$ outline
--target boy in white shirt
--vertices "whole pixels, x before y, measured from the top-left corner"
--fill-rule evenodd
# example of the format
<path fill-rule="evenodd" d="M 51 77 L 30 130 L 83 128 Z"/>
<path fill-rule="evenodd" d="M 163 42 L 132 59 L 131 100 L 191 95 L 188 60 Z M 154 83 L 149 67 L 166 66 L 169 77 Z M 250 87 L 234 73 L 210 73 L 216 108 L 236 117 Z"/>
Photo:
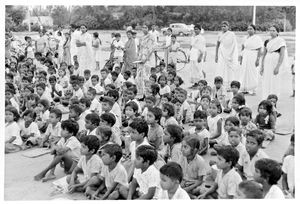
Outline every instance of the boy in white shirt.
<path fill-rule="evenodd" d="M 19 105 L 16 101 L 14 97 L 14 92 L 15 94 L 14 90 L 10 89 L 5 89 L 5 99 L 10 101 L 12 106 L 15 108 L 16 108 L 16 109 L 18 112 L 19 114 Z"/>
<path fill-rule="evenodd" d="M 228 140 L 230 145 L 236 149 L 239 153 L 240 157 L 239 156 L 239 160 L 241 163 L 240 159 L 247 155 L 248 154 L 246 150 L 245 145 L 242 144 L 241 139 L 242 130 L 238 127 L 234 127 L 236 126 L 232 127 L 228 130 Z"/>
<path fill-rule="evenodd" d="M 295 166 L 294 147 L 294 135 L 293 133 L 290 140 L 291 142 L 289 150 L 291 151 L 290 154 L 284 157 L 283 162 L 282 169 L 283 173 L 282 180 L 282 187 L 285 194 L 286 195 L 290 195 L 294 196 L 295 186 Z"/>
<path fill-rule="evenodd" d="M 40 97 L 40 99 L 45 99 L 49 101 L 51 103 L 53 100 L 50 93 L 47 91 L 46 90 L 46 85 L 43 83 L 38 83 L 36 86 L 36 92 Z"/>
<path fill-rule="evenodd" d="M 86 137 L 82 138 L 81 143 L 81 156 L 79 161 L 77 165 L 70 176 L 67 177 L 67 181 L 69 184 L 68 189 L 70 194 L 76 191 L 85 191 L 89 185 L 88 186 L 88 182 L 93 176 L 97 176 L 97 175 L 101 170 L 103 166 L 103 163 L 101 159 L 97 154 L 100 146 L 99 139 L 94 135 L 87 135 Z M 84 174 L 80 174 L 81 171 Z"/>
<path fill-rule="evenodd" d="M 90 113 L 85 116 L 85 127 L 87 131 L 87 135 L 97 135 L 96 132 L 98 125 L 99 127 L 100 122 L 100 118 L 98 114 L 94 113 Z"/>
<path fill-rule="evenodd" d="M 119 63 L 123 62 L 123 58 L 124 52 L 123 50 L 125 47 L 124 43 L 120 40 L 121 38 L 121 37 L 120 33 L 116 33 L 115 36 L 116 39 L 113 44 L 115 50 L 114 52 L 114 56 L 112 57 L 116 58 L 116 61 L 119 65 Z"/>
<path fill-rule="evenodd" d="M 90 89 L 90 87 L 95 89 L 96 91 L 96 99 L 99 100 L 100 96 L 104 94 L 105 89 L 100 85 L 99 80 L 99 76 L 97 75 L 93 75 L 91 78 L 91 83 L 89 87 Z"/>
<path fill-rule="evenodd" d="M 71 173 L 76 166 L 78 162 L 80 155 L 80 151 L 81 145 L 77 138 L 74 136 L 77 134 L 78 130 L 78 123 L 72 120 L 66 120 L 61 123 L 61 130 L 62 128 L 61 134 L 62 138 L 60 140 L 53 149 L 51 153 L 54 155 L 54 158 L 47 168 L 45 169 L 34 177 L 35 180 L 38 181 L 44 178 L 49 170 L 56 167 L 56 165 L 63 161 L 64 167 L 66 173 Z M 54 174 L 50 177 L 55 178 Z"/>
<path fill-rule="evenodd" d="M 52 147 L 53 146 L 61 139 L 61 123 L 60 123 L 62 116 L 62 111 L 58 109 L 53 109 L 50 111 L 49 118 L 49 123 L 48 125 L 40 146 L 42 147 L 45 146 L 43 145 Z"/>
<path fill-rule="evenodd" d="M 93 112 L 90 111 L 90 107 L 91 103 L 90 99 L 89 99 L 85 97 L 86 98 L 82 98 L 79 100 L 79 104 L 83 110 L 82 114 L 81 112 L 80 118 L 81 120 L 85 120 L 86 115 L 87 115 Z"/>
<path fill-rule="evenodd" d="M 89 69 L 85 69 L 87 70 L 84 70 L 84 77 L 85 81 L 84 85 L 87 89 L 92 85 L 91 80 L 90 76 L 91 78 L 91 71 Z"/>
<path fill-rule="evenodd" d="M 182 102 L 182 104 L 180 108 L 179 114 L 183 120 L 183 123 L 187 123 L 191 121 L 192 121 L 192 116 L 193 118 L 192 111 L 191 107 L 187 100 L 187 91 L 183 89 L 180 89 L 180 91 L 178 95 L 178 99 Z"/>
<path fill-rule="evenodd" d="M 101 81 L 100 85 L 103 87 L 104 87 L 109 84 L 111 84 L 111 80 L 109 79 L 108 74 L 109 74 L 108 69 L 104 68 L 101 70 Z"/>
<path fill-rule="evenodd" d="M 96 99 L 96 90 L 93 88 L 89 88 L 88 92 L 87 93 L 87 98 L 91 100 L 90 111 L 95 113 L 100 114 L 102 113 L 102 106 L 100 102 L 98 102 L 100 101 Z"/>
<path fill-rule="evenodd" d="M 127 81 L 133 83 L 131 84 L 135 84 L 135 80 L 134 79 L 131 75 L 131 73 L 128 69 L 127 71 L 125 71 L 123 75 L 124 79 L 124 83 L 125 82 Z"/>
<path fill-rule="evenodd" d="M 149 199 L 157 199 L 157 195 L 159 191 L 159 185 L 160 181 L 159 172 L 153 164 L 157 159 L 157 152 L 154 147 L 147 145 L 140 145 L 136 150 L 136 157 L 134 161 L 135 168 L 132 181 L 129 186 L 129 188 L 124 187 L 126 186 L 121 187 L 119 191 L 121 196 L 127 200 L 138 199 L 146 200 Z M 137 188 L 139 185 L 139 189 Z"/>
<path fill-rule="evenodd" d="M 168 163 L 161 167 L 160 170 L 160 183 L 161 189 L 159 193 L 158 194 L 158 200 L 162 199 L 177 200 L 181 199 L 184 200 L 190 200 L 190 196 L 188 194 L 185 190 L 181 188 L 180 184 L 183 178 L 183 172 L 181 167 L 178 163 L 174 162 L 168 162 Z"/>
<path fill-rule="evenodd" d="M 71 98 L 77 98 L 79 101 L 83 96 L 84 98 L 84 96 L 83 92 L 79 85 L 79 81 L 78 80 L 74 80 L 72 83 L 73 93 L 73 97 Z"/>
<path fill-rule="evenodd" d="M 56 83 L 56 77 L 54 76 L 50 76 L 49 79 L 50 88 L 49 89 L 51 96 L 53 99 L 57 97 L 62 97 L 63 95 L 63 87 L 60 85 Z"/>

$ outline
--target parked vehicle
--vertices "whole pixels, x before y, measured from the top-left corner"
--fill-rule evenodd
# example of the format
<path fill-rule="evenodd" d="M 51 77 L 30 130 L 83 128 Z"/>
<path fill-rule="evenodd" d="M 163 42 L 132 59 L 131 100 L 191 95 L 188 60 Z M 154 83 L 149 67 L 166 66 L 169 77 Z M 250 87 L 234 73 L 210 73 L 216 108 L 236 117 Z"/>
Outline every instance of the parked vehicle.
<path fill-rule="evenodd" d="M 172 33 L 176 35 L 183 36 L 187 36 L 191 34 L 191 30 L 186 24 L 180 23 L 172 23 L 174 24 L 169 24 L 171 25 L 168 27 L 172 29 Z M 166 33 L 168 28 L 162 28 L 161 31 L 165 36 Z"/>

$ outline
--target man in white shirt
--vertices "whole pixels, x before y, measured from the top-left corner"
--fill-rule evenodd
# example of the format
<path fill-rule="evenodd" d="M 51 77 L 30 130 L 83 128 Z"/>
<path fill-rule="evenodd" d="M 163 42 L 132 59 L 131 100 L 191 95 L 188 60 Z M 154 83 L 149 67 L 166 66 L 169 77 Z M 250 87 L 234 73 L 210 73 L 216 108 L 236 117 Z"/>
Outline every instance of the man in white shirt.
<path fill-rule="evenodd" d="M 154 40 L 155 38 L 155 43 L 157 44 L 159 40 L 159 33 L 156 29 L 156 25 L 152 25 L 152 29 L 148 32 L 152 35 L 153 35 Z"/>
<path fill-rule="evenodd" d="M 166 40 L 165 47 L 165 51 L 164 58 L 167 66 L 168 62 L 168 50 L 170 49 L 168 49 L 171 45 L 171 41 L 172 29 L 170 28 L 167 29 L 167 34 L 165 38 Z"/>
<path fill-rule="evenodd" d="M 117 58 L 116 61 L 119 65 L 119 63 L 123 62 L 123 58 L 124 52 L 123 50 L 125 47 L 124 43 L 121 41 L 121 37 L 120 33 L 116 33 L 115 36 L 116 40 L 114 41 L 113 45 L 115 49 L 114 54 L 114 58 Z"/>

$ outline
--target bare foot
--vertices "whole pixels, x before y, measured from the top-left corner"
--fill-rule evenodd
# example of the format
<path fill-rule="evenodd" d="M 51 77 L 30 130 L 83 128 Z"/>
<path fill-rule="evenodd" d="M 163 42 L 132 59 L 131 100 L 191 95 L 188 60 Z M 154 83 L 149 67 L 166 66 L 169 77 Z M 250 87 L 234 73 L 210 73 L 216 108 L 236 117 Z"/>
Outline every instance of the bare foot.
<path fill-rule="evenodd" d="M 47 182 L 47 181 L 56 179 L 56 176 L 53 174 L 49 174 L 48 176 L 42 179 L 42 182 Z"/>
<path fill-rule="evenodd" d="M 45 175 L 37 174 L 39 175 L 34 176 L 34 180 L 36 181 L 40 181 L 43 177 L 44 178 Z"/>

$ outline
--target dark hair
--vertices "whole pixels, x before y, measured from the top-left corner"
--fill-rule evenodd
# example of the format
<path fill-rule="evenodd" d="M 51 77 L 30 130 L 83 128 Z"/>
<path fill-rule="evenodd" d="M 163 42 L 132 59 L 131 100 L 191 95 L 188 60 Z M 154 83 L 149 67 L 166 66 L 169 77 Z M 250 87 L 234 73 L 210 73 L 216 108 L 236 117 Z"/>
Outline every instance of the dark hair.
<path fill-rule="evenodd" d="M 100 118 L 98 114 L 94 113 L 89 113 L 91 114 L 87 114 L 85 117 L 86 120 L 91 121 L 92 125 L 99 126 L 100 120 Z"/>
<path fill-rule="evenodd" d="M 231 162 L 231 168 L 235 166 L 237 164 L 239 157 L 239 153 L 235 148 L 230 145 L 223 145 L 216 149 L 218 155 L 224 158 L 226 162 Z"/>
<path fill-rule="evenodd" d="M 201 96 L 201 97 L 200 101 L 205 98 L 209 100 L 210 103 L 211 101 L 211 97 L 208 95 L 205 95 Z"/>
<path fill-rule="evenodd" d="M 78 132 L 79 128 L 79 127 L 78 123 L 76 121 L 69 119 L 67 120 L 62 121 L 61 125 L 61 129 L 67 130 L 70 134 L 71 132 L 74 137 Z"/>
<path fill-rule="evenodd" d="M 121 37 L 121 34 L 119 33 L 115 33 L 115 37 Z"/>
<path fill-rule="evenodd" d="M 209 85 L 208 84 L 206 80 L 205 79 L 201 79 L 198 83 L 199 85 L 200 83 L 203 84 L 205 86 Z"/>
<path fill-rule="evenodd" d="M 273 27 L 274 27 L 278 34 L 280 31 L 280 30 L 279 26 L 275 25 L 270 26 Z"/>
<path fill-rule="evenodd" d="M 150 80 L 151 77 L 154 78 L 154 81 L 157 82 L 157 75 L 155 74 L 151 74 L 149 78 Z"/>
<path fill-rule="evenodd" d="M 14 121 L 17 122 L 19 120 L 20 116 L 16 108 L 10 105 L 9 105 L 5 107 L 5 113 L 7 111 L 13 113 L 14 117 Z"/>
<path fill-rule="evenodd" d="M 277 161 L 271 159 L 265 158 L 264 158 L 255 162 L 255 168 L 257 168 L 260 172 L 260 176 L 265 179 L 266 179 L 269 185 L 276 185 L 278 181 L 281 177 L 282 173 L 281 166 Z"/>
<path fill-rule="evenodd" d="M 215 104 L 218 110 L 218 113 L 222 113 L 222 108 L 220 103 L 218 99 L 215 99 L 211 100 L 210 104 Z"/>
<path fill-rule="evenodd" d="M 206 90 L 207 90 L 211 93 L 210 94 L 212 93 L 212 88 L 210 86 L 207 86 L 203 87 L 203 88 L 200 92 L 201 96 L 203 96 L 203 92 Z"/>
<path fill-rule="evenodd" d="M 120 146 L 117 144 L 107 144 L 101 148 L 103 150 L 111 157 L 115 156 L 115 161 L 116 163 L 119 162 L 123 155 L 121 146 Z"/>
<path fill-rule="evenodd" d="M 50 104 L 48 100 L 46 99 L 40 99 L 38 102 L 38 104 L 40 104 L 44 106 L 46 110 L 48 110 L 50 106 Z"/>
<path fill-rule="evenodd" d="M 148 100 L 154 103 L 153 104 L 157 103 L 156 102 L 156 98 L 154 96 L 150 95 L 150 96 L 145 97 L 145 101 Z"/>
<path fill-rule="evenodd" d="M 229 22 L 227 21 L 222 21 L 222 23 L 220 24 L 228 26 L 229 28 Z"/>
<path fill-rule="evenodd" d="M 242 93 L 238 93 L 237 95 L 232 98 L 236 100 L 236 101 L 240 106 L 245 105 L 245 99 L 243 94 Z"/>
<path fill-rule="evenodd" d="M 11 79 L 15 78 L 13 77 L 15 76 L 11 73 L 7 73 L 6 72 L 5 77 L 7 77 Z"/>
<path fill-rule="evenodd" d="M 46 85 L 44 83 L 40 83 L 36 84 L 36 87 L 41 87 L 44 91 L 46 87 Z"/>
<path fill-rule="evenodd" d="M 143 159 L 143 163 L 149 161 L 149 166 L 153 164 L 156 161 L 158 156 L 157 153 L 156 149 L 154 147 L 147 145 L 143 145 L 139 146 L 136 150 L 136 157 L 141 157 Z"/>
<path fill-rule="evenodd" d="M 144 119 L 140 118 L 136 118 L 129 124 L 129 128 L 130 127 L 135 130 L 140 134 L 144 133 L 144 137 L 147 137 L 149 128 L 147 123 Z"/>
<path fill-rule="evenodd" d="M 48 81 L 50 82 L 51 81 L 55 81 L 56 83 L 57 80 L 55 76 L 53 75 L 49 77 Z M 54 68 L 54 70 L 55 70 L 55 69 Z"/>
<path fill-rule="evenodd" d="M 159 82 L 162 78 L 165 78 L 166 83 L 167 81 L 167 76 L 163 75 L 161 75 L 159 76 L 157 81 Z"/>
<path fill-rule="evenodd" d="M 263 190 L 262 186 L 258 183 L 254 181 L 245 180 L 240 183 L 239 182 L 238 188 L 243 189 L 244 189 L 244 193 L 246 194 L 246 198 L 249 199 L 262 199 L 263 197 Z"/>
<path fill-rule="evenodd" d="M 131 72 L 128 70 L 124 72 L 124 75 L 127 74 L 129 78 L 131 76 Z"/>
<path fill-rule="evenodd" d="M 92 75 L 91 79 L 97 79 L 95 80 L 99 81 L 99 76 L 97 75 Z"/>
<path fill-rule="evenodd" d="M 115 89 L 111 89 L 113 90 L 109 90 L 106 94 L 107 96 L 112 97 L 113 97 L 116 102 L 119 98 L 119 92 Z"/>
<path fill-rule="evenodd" d="M 239 119 L 235 116 L 231 116 L 227 118 L 226 119 L 224 124 L 225 124 L 229 121 L 230 122 L 234 124 L 232 125 L 239 127 L 240 123 Z"/>
<path fill-rule="evenodd" d="M 295 140 L 295 134 L 292 134 L 290 140 L 290 142 L 294 142 Z"/>
<path fill-rule="evenodd" d="M 205 119 L 206 121 L 207 117 L 207 113 L 205 111 L 197 110 L 196 112 L 195 110 L 194 117 L 193 115 L 194 119 L 196 118 Z"/>
<path fill-rule="evenodd" d="M 71 109 L 75 111 L 76 114 L 77 112 L 78 116 L 84 112 L 84 111 L 80 105 L 76 104 L 72 104 L 69 108 L 70 111 Z"/>
<path fill-rule="evenodd" d="M 116 76 L 117 78 L 119 74 L 115 71 L 112 71 L 111 74 L 111 76 Z"/>
<path fill-rule="evenodd" d="M 93 35 L 95 38 L 98 38 L 99 35 L 98 32 L 94 32 Z"/>
<path fill-rule="evenodd" d="M 222 83 L 223 85 L 223 78 L 220 76 L 218 76 L 214 78 L 214 83 Z"/>
<path fill-rule="evenodd" d="M 35 118 L 36 120 L 37 115 L 35 111 L 31 110 L 27 110 L 23 113 L 23 117 L 26 116 L 28 116 L 32 118 L 34 122 Z"/>
<path fill-rule="evenodd" d="M 178 125 L 172 124 L 170 124 L 166 126 L 165 129 L 170 135 L 173 139 L 174 137 L 174 143 L 181 143 L 184 135 L 183 136 L 183 131 L 181 127 Z"/>
<path fill-rule="evenodd" d="M 109 124 L 111 125 L 111 128 L 116 122 L 116 116 L 115 118 L 114 114 L 110 113 L 104 113 L 100 116 L 100 120 L 101 119 L 105 121 Z"/>
<path fill-rule="evenodd" d="M 265 136 L 264 132 L 258 129 L 254 129 L 256 130 L 252 130 L 246 133 L 246 139 L 247 137 L 251 137 L 253 138 L 257 141 L 258 145 L 261 145 L 263 143 Z"/>
<path fill-rule="evenodd" d="M 168 101 L 170 102 L 172 98 L 171 97 L 170 93 L 166 93 L 161 96 L 162 99 L 162 97 L 167 98 Z"/>
<path fill-rule="evenodd" d="M 160 92 L 160 88 L 159 85 L 155 83 L 156 84 L 151 84 L 151 87 L 150 85 L 152 95 L 155 95 Z"/>
<path fill-rule="evenodd" d="M 100 72 L 104 72 L 108 73 L 108 69 L 104 68 L 100 70 Z"/>
<path fill-rule="evenodd" d="M 277 101 L 278 101 L 278 96 L 274 94 L 270 94 L 267 98 L 267 100 L 274 99 Z"/>
<path fill-rule="evenodd" d="M 174 37 L 176 40 L 176 36 L 177 35 L 173 34 L 172 33 L 171 38 Z"/>
<path fill-rule="evenodd" d="M 137 90 L 136 86 L 132 86 L 128 88 L 127 91 L 133 92 L 134 95 L 137 95 Z"/>
<path fill-rule="evenodd" d="M 90 151 L 94 150 L 93 154 L 96 154 L 100 146 L 100 142 L 98 138 L 96 137 L 98 136 L 92 135 L 88 135 L 84 137 L 81 137 L 81 138 L 80 142 L 87 146 L 89 150 Z"/>
<path fill-rule="evenodd" d="M 242 108 L 239 114 L 239 117 L 244 116 L 250 116 L 250 119 L 252 119 L 252 110 L 250 108 L 246 107 L 245 107 L 243 108 Z"/>
<path fill-rule="evenodd" d="M 179 76 L 178 75 L 174 77 L 174 79 L 177 78 L 179 82 L 179 86 L 183 84 L 184 83 L 183 79 Z"/>
<path fill-rule="evenodd" d="M 235 127 L 231 127 L 228 131 L 228 134 L 230 134 L 230 132 L 237 132 L 240 137 L 242 133 L 242 132 L 241 128 L 240 128 L 236 126 L 233 126 Z"/>
<path fill-rule="evenodd" d="M 61 120 L 62 116 L 62 111 L 59 109 L 55 108 L 50 110 L 50 115 L 51 113 L 55 114 L 56 118 L 59 118 L 59 122 Z"/>
<path fill-rule="evenodd" d="M 23 88 L 26 89 L 27 89 L 32 93 L 34 93 L 34 90 L 31 85 L 27 85 Z"/>
<path fill-rule="evenodd" d="M 266 110 L 268 114 L 271 114 L 273 110 L 273 107 L 271 102 L 267 100 L 264 100 L 260 102 L 258 106 L 258 110 L 260 106 L 263 106 Z"/>
<path fill-rule="evenodd" d="M 91 87 L 89 87 L 88 92 L 89 92 L 94 96 L 95 96 L 97 92 L 95 91 L 97 90 Z"/>
<path fill-rule="evenodd" d="M 253 24 L 248 25 L 254 29 L 254 31 L 256 31 L 256 26 Z"/>
<path fill-rule="evenodd" d="M 161 109 L 166 110 L 167 110 L 168 114 L 169 118 L 170 117 L 175 115 L 175 109 L 173 104 L 168 102 L 164 104 L 163 103 L 163 108 Z"/>
<path fill-rule="evenodd" d="M 148 112 L 152 112 L 154 116 L 156 121 L 159 123 L 162 116 L 162 110 L 160 108 L 156 107 L 149 107 L 148 110 Z"/>
<path fill-rule="evenodd" d="M 79 103 L 85 104 L 86 107 L 89 108 L 91 104 L 91 100 L 87 98 L 81 98 L 79 101 Z"/>
<path fill-rule="evenodd" d="M 98 135 L 103 134 L 106 138 L 107 136 L 107 141 L 109 141 L 112 135 L 112 132 L 111 127 L 110 127 L 106 125 L 103 125 L 99 126 L 96 130 L 96 134 Z"/>
<path fill-rule="evenodd" d="M 174 162 L 168 162 L 168 163 L 164 165 L 160 168 L 160 172 L 161 174 L 166 176 L 172 179 L 173 180 L 178 180 L 180 184 L 183 178 L 183 173 L 182 168 L 178 163 Z"/>
<path fill-rule="evenodd" d="M 139 112 L 138 111 L 138 107 L 137 103 L 133 101 L 129 101 L 129 102 L 125 104 L 124 113 L 127 106 L 128 108 L 128 106 L 132 108 L 135 113 Z"/>
<path fill-rule="evenodd" d="M 100 98 L 100 100 L 102 103 L 106 103 L 110 106 L 112 107 L 113 106 L 115 102 L 112 98 L 107 96 L 104 96 Z"/>
<path fill-rule="evenodd" d="M 239 90 L 241 85 L 239 81 L 232 81 L 230 85 L 231 88 L 234 86 L 238 88 Z"/>
<path fill-rule="evenodd" d="M 189 137 L 185 137 L 184 140 L 193 150 L 195 149 L 199 150 L 201 144 L 200 143 L 199 139 L 193 136 L 187 136 Z"/>
<path fill-rule="evenodd" d="M 85 69 L 84 72 L 84 74 L 91 74 L 91 71 L 89 69 Z M 97 75 L 96 74 L 96 76 L 97 76 Z"/>

